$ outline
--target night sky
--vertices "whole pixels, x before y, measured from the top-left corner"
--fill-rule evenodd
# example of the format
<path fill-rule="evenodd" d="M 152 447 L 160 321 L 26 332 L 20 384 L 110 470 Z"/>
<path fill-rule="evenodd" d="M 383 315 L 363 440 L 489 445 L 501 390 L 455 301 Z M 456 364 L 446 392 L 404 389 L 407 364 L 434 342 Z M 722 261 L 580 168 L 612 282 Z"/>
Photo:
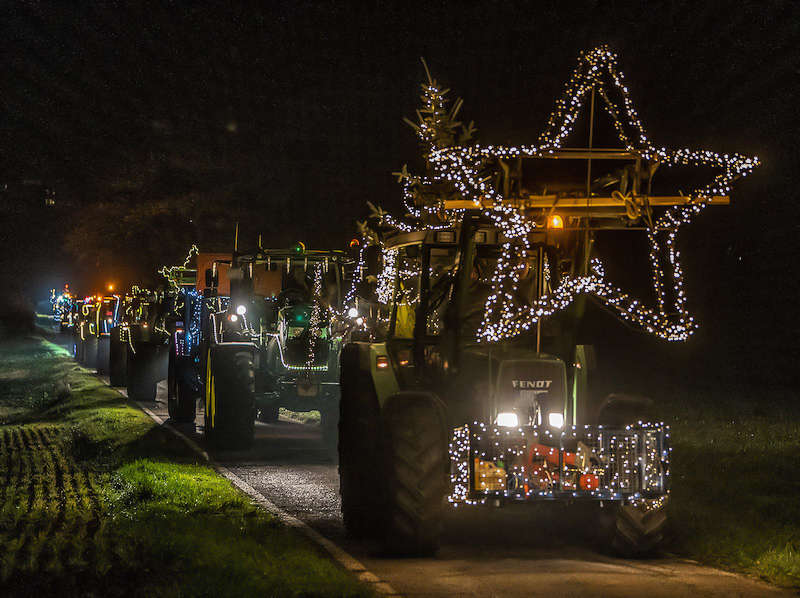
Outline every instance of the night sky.
<path fill-rule="evenodd" d="M 0 191 L 0 242 L 9 293 L 17 288 L 33 297 L 67 280 L 89 292 L 111 278 L 121 286 L 151 276 L 156 265 L 178 261 L 194 239 L 205 249 L 229 249 L 235 220 L 242 222 L 242 240 L 254 242 L 259 231 L 268 246 L 286 246 L 299 238 L 311 246 L 343 247 L 367 213 L 366 200 L 399 212 L 400 192 L 391 173 L 406 164 L 419 166 L 416 139 L 401 117 L 413 117 L 423 71 L 419 59 L 423 55 L 437 78 L 464 100 L 463 119 L 476 121 L 481 143 L 534 143 L 581 50 L 606 42 L 617 52 L 642 120 L 656 146 L 708 148 L 759 156 L 764 165 L 734 189 L 732 207 L 705 211 L 681 236 L 690 307 L 704 328 L 686 347 L 652 349 L 666 362 L 714 370 L 713 380 L 742 375 L 758 385 L 786 385 L 797 382 L 797 266 L 799 154 L 800 5 L 792 2 L 601 2 L 533 3 L 493 2 L 270 2 L 257 9 L 227 3 L 92 2 L 69 7 L 63 2 L 4 2 L 0 15 Z M 643 343 L 622 331 L 623 343 Z"/>

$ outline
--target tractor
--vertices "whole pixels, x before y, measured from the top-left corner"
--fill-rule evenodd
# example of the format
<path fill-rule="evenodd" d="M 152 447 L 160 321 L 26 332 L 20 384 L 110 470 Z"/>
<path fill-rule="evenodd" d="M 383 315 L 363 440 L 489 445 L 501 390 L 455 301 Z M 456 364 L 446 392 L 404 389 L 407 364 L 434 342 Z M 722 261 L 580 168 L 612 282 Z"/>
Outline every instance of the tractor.
<path fill-rule="evenodd" d="M 193 399 L 201 395 L 205 404 L 204 434 L 210 443 L 221 448 L 245 448 L 253 442 L 254 420 L 269 422 L 277 420 L 281 406 L 293 411 L 320 411 L 323 439 L 329 445 L 335 444 L 339 394 L 339 352 L 348 327 L 342 309 L 347 260 L 343 252 L 306 250 L 301 242 L 289 249 L 262 249 L 245 252 L 239 251 L 206 262 L 204 254 L 198 254 L 198 272 L 206 265 L 204 294 L 185 294 L 183 326 L 174 339 L 176 408 L 193 417 Z M 187 327 L 195 325 L 197 335 L 188 334 Z"/>
<path fill-rule="evenodd" d="M 77 361 L 92 369 L 97 369 L 98 373 L 106 373 L 109 361 L 110 333 L 118 318 L 119 296 L 115 295 L 98 296 L 85 297 L 82 301 L 76 301 L 75 315 L 73 323 L 73 354 Z"/>
<path fill-rule="evenodd" d="M 457 133 L 459 100 L 451 109 L 440 86 L 427 74 L 417 129 L 428 170 L 424 177 L 401 172 L 409 218 L 401 226 L 380 210 L 378 239 L 383 256 L 377 291 L 389 320 L 384 338 L 346 344 L 341 355 L 341 402 L 338 445 L 341 507 L 345 527 L 351 536 L 381 541 L 388 552 L 425 556 L 437 551 L 446 505 L 466 508 L 554 502 L 599 506 L 597 524 L 606 545 L 621 555 L 638 556 L 654 552 L 663 540 L 670 483 L 670 435 L 667 426 L 651 419 L 653 404 L 646 398 L 617 394 L 600 397 L 591 384 L 597 353 L 581 336 L 590 299 L 641 330 L 669 341 L 684 341 L 695 325 L 686 311 L 679 257 L 674 245 L 679 227 L 709 205 L 726 205 L 731 182 L 756 167 L 758 159 L 651 147 L 632 108 L 613 53 L 603 46 L 584 55 L 537 146 L 465 145 L 473 126 Z M 633 263 L 634 237 L 647 239 L 651 248 L 640 261 L 652 270 L 657 306 L 653 309 L 607 282 L 601 259 L 615 252 Z M 713 182 L 689 195 L 671 192 L 675 176 L 657 185 L 656 171 L 700 165 L 721 167 Z M 603 98 L 622 147 L 595 147 L 594 105 Z M 584 106 L 589 105 L 588 146 L 568 148 L 562 146 Z M 622 109 L 611 100 L 609 88 L 623 96 Z"/>
<path fill-rule="evenodd" d="M 52 308 L 54 322 L 57 322 L 59 326 L 59 332 L 63 333 L 71 329 L 72 325 L 71 319 L 75 298 L 69 290 L 69 286 L 67 283 L 59 294 L 55 289 L 51 289 L 51 298 L 50 300 Z"/>
<path fill-rule="evenodd" d="M 120 317 L 117 325 L 110 332 L 110 346 L 108 367 L 111 386 L 127 386 L 128 397 L 134 400 L 149 402 L 155 401 L 158 381 L 167 378 L 168 342 L 169 333 L 165 327 L 165 314 L 169 309 L 169 297 L 163 292 L 155 291 L 134 286 L 121 301 Z"/>

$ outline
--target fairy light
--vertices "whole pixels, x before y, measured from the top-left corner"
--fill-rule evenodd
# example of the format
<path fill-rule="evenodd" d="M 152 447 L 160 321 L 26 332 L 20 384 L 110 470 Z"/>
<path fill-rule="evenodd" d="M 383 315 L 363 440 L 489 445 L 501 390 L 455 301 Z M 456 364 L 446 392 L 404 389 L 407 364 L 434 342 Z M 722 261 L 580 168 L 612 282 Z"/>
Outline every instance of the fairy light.
<path fill-rule="evenodd" d="M 585 427 L 580 431 L 574 426 L 555 436 L 548 429 L 531 426 L 515 429 L 501 428 L 475 422 L 453 430 L 449 447 L 450 463 L 450 492 L 448 500 L 452 506 L 483 504 L 488 499 L 523 501 L 571 498 L 620 501 L 649 510 L 660 508 L 669 497 L 669 427 L 661 423 L 654 424 L 638 423 L 621 430 Z M 578 451 L 564 449 L 565 445 L 574 445 L 577 441 Z"/>
<path fill-rule="evenodd" d="M 660 338 L 671 341 L 686 341 L 697 327 L 687 309 L 680 255 L 676 247 L 678 231 L 704 209 L 714 195 L 729 195 L 734 180 L 748 176 L 760 163 L 757 157 L 684 148 L 671 150 L 652 145 L 632 101 L 624 76 L 617 66 L 617 55 L 604 45 L 582 54 L 536 145 L 458 145 L 454 144 L 455 116 L 461 104 L 459 99 L 451 110 L 446 94 L 430 76 L 422 88 L 422 109 L 418 112 L 419 122 L 414 125 L 432 174 L 429 178 L 410 175 L 405 168 L 398 175 L 403 187 L 403 201 L 411 216 L 419 219 L 423 214 L 416 206 L 450 224 L 455 220 L 456 210 L 445 211 L 441 200 L 442 188 L 450 188 L 455 196 L 470 201 L 495 223 L 507 240 L 492 279 L 493 290 L 486 303 L 483 321 L 478 331 L 478 340 L 494 342 L 522 334 L 544 317 L 565 309 L 580 294 L 592 294 L 623 319 Z M 564 276 L 556 289 L 528 305 L 519 306 L 515 299 L 523 258 L 528 255 L 530 234 L 538 227 L 494 187 L 485 167 L 492 161 L 519 158 L 544 158 L 558 150 L 573 130 L 587 95 L 593 89 L 598 93 L 624 147 L 647 161 L 657 162 L 663 166 L 710 166 L 720 170 L 709 183 L 689 192 L 686 204 L 671 207 L 648 226 L 649 258 L 656 305 L 650 308 L 605 280 L 599 260 L 593 259 L 591 273 L 586 276 Z M 396 256 L 384 249 L 384 259 L 389 258 L 389 269 L 379 288 L 379 299 L 387 303 L 392 297 Z M 422 227 L 400 222 L 386 214 L 382 221 L 402 231 L 432 229 L 431 225 Z M 620 106 L 609 97 L 611 89 L 623 98 Z M 667 287 L 671 283 L 672 292 L 668 301 Z M 667 256 L 668 266 L 662 265 L 662 256 Z"/>
<path fill-rule="evenodd" d="M 313 369 L 316 355 L 316 348 L 320 327 L 320 300 L 322 293 L 322 263 L 317 263 L 314 268 L 313 300 L 312 307 L 312 311 L 309 322 L 308 331 L 308 345 L 306 367 L 309 372 Z"/>

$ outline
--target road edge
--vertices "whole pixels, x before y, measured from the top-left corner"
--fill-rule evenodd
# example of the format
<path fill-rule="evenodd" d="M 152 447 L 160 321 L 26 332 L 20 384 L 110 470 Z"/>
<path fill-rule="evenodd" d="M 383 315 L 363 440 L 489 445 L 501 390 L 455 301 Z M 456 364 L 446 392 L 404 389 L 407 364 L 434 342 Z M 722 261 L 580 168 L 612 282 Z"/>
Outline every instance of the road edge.
<path fill-rule="evenodd" d="M 360 581 L 367 584 L 376 593 L 385 596 L 402 597 L 388 582 L 381 579 L 369 570 L 359 561 L 342 548 L 312 528 L 306 523 L 283 510 L 258 491 L 227 468 L 217 462 L 198 444 L 152 411 L 144 404 L 137 401 L 130 401 L 135 404 L 159 426 L 168 430 L 182 440 L 188 447 L 205 461 L 217 472 L 250 497 L 256 505 L 276 517 L 285 525 L 298 531 L 322 548 L 342 567 L 353 574 Z M 127 397 L 127 393 L 120 389 L 115 389 L 119 392 Z"/>

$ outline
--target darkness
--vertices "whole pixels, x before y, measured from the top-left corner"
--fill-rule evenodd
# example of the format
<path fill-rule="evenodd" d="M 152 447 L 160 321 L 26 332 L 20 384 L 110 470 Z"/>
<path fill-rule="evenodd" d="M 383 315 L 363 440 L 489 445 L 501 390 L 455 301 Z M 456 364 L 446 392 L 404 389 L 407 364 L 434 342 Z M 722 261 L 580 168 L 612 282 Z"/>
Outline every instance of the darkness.
<path fill-rule="evenodd" d="M 299 238 L 311 246 L 343 247 L 367 212 L 367 200 L 399 213 L 400 191 L 391 173 L 406 164 L 419 165 L 417 142 L 401 117 L 413 116 L 423 72 L 418 58 L 423 55 L 438 79 L 464 100 L 463 118 L 476 121 L 482 143 L 534 143 L 581 50 L 607 42 L 616 52 L 648 134 L 658 146 L 706 148 L 759 156 L 764 166 L 734 188 L 731 207 L 706 210 L 681 236 L 689 304 L 703 328 L 687 345 L 675 346 L 629 332 L 610 319 L 600 324 L 633 369 L 649 368 L 714 384 L 735 379 L 761 385 L 788 386 L 798 381 L 796 338 L 798 199 L 797 91 L 800 74 L 800 11 L 794 2 L 425 2 L 290 2 L 256 8 L 217 3 L 102 3 L 8 2 L 0 13 L 3 66 L 0 85 L 0 241 L 8 289 L 19 289 L 35 299 L 66 281 L 88 293 L 113 280 L 120 288 L 138 280 L 151 281 L 157 265 L 179 262 L 193 240 L 206 250 L 230 248 L 236 220 L 242 223 L 241 239 L 252 244 L 260 231 L 267 246 L 286 246 Z"/>

